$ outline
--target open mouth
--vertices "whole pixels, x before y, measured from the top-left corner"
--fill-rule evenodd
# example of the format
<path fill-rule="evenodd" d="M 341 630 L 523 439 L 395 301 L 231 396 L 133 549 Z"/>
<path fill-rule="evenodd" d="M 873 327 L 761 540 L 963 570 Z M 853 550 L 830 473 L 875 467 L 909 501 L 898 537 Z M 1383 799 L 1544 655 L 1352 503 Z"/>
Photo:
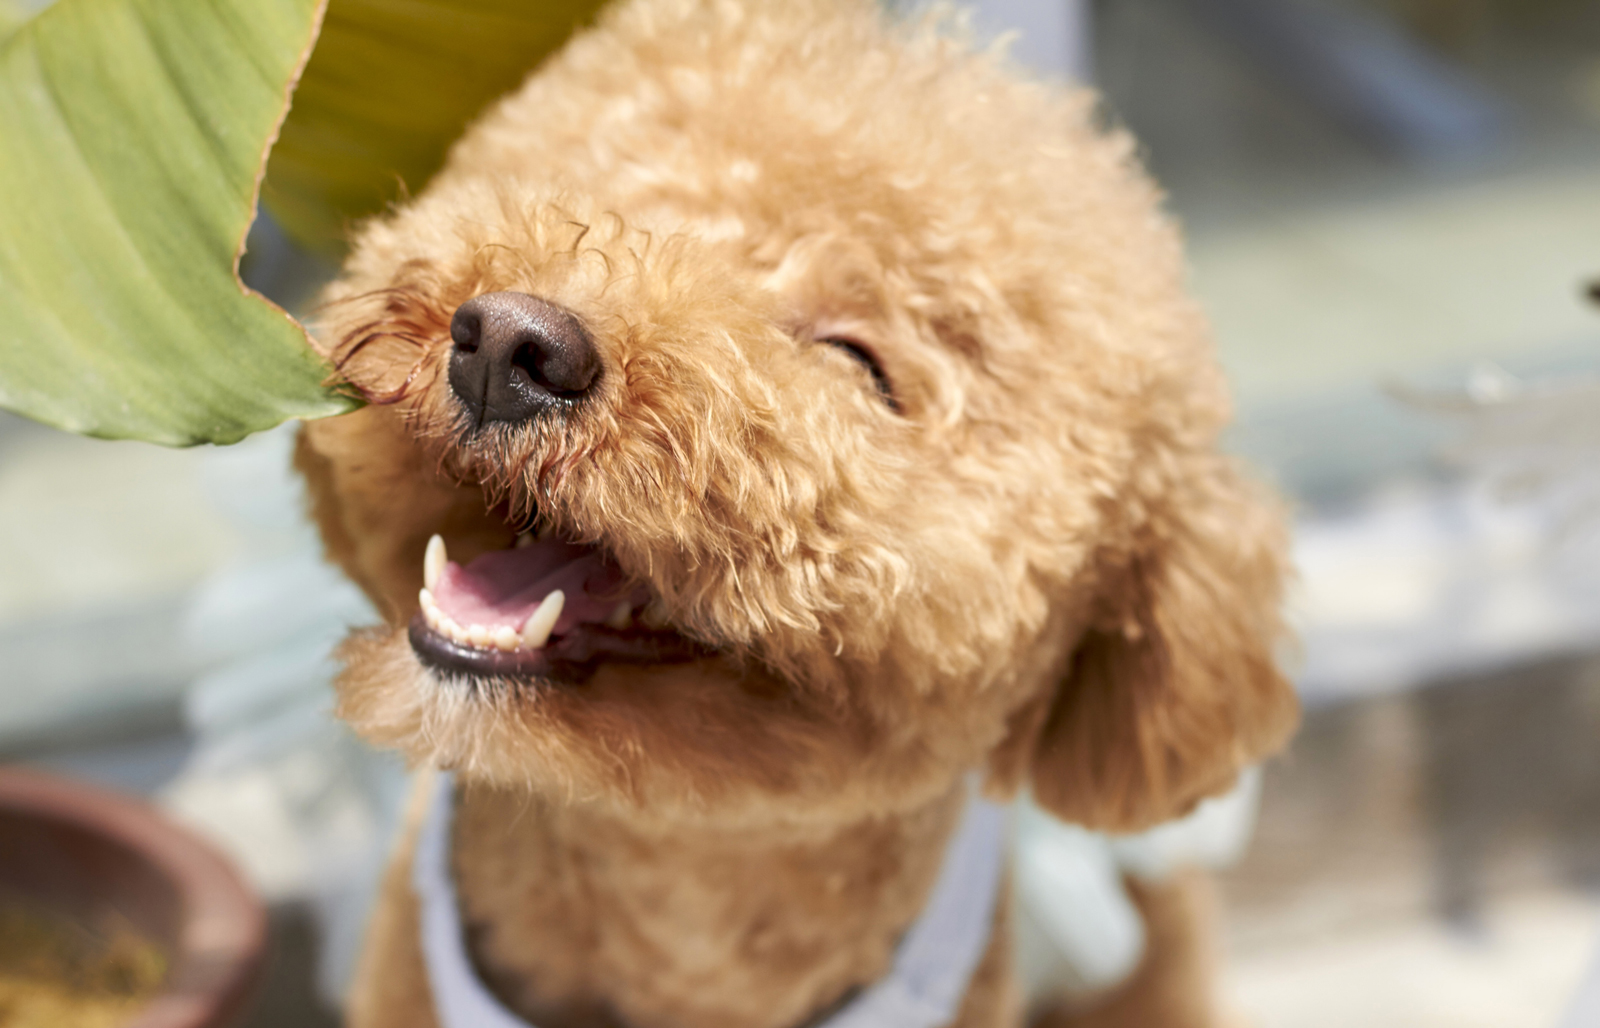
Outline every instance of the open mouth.
<path fill-rule="evenodd" d="M 449 560 L 443 539 L 436 534 L 429 542 L 424 559 L 425 586 L 420 593 L 421 609 L 409 626 L 410 645 L 422 661 L 440 671 L 465 675 L 581 681 L 606 662 L 676 663 L 707 655 L 711 651 L 672 630 L 646 587 L 631 584 L 600 547 L 576 544 L 551 536 L 539 538 L 524 533 L 512 549 L 484 553 L 464 566 Z"/>

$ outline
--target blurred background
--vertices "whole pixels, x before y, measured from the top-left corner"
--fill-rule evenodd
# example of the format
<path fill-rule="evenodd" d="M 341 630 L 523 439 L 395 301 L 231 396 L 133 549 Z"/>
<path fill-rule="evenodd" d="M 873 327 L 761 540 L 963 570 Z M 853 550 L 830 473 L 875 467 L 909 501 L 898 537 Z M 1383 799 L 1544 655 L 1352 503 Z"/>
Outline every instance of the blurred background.
<path fill-rule="evenodd" d="M 1600 1025 L 1600 995 L 1579 999 L 1586 976 L 1600 981 L 1600 449 L 1600 312 L 1588 295 L 1600 272 L 1600 2 L 1551 0 L 990 0 L 974 16 L 981 33 L 1015 32 L 1012 53 L 1045 74 L 1093 81 L 1104 93 L 1107 123 L 1131 129 L 1188 234 L 1195 290 L 1210 313 L 1239 408 L 1228 445 L 1295 501 L 1299 576 L 1291 606 L 1302 644 L 1286 656 L 1308 705 L 1304 729 L 1288 754 L 1267 766 L 1256 843 L 1222 881 L 1230 997 L 1262 1028 L 1573 1028 Z M 227 848 L 273 904 L 274 964 L 255 1026 L 328 1024 L 404 777 L 390 759 L 362 748 L 329 718 L 328 649 L 347 627 L 375 619 L 358 594 L 322 564 L 287 466 L 292 427 L 229 448 L 182 451 L 81 439 L 0 414 L 0 755 L 147 794 Z M 302 301 L 329 270 L 298 255 L 263 221 L 253 234 L 246 276 L 275 297 Z"/>

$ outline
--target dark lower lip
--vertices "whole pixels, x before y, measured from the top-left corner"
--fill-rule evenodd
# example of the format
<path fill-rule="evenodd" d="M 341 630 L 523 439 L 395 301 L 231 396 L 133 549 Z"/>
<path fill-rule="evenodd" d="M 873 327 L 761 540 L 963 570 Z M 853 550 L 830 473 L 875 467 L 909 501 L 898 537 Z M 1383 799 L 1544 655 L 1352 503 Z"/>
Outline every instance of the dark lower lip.
<path fill-rule="evenodd" d="M 424 664 L 445 674 L 524 680 L 542 679 L 562 683 L 580 684 L 588 679 L 601 664 L 622 663 L 646 665 L 682 663 L 713 655 L 713 651 L 671 631 L 614 630 L 597 625 L 581 625 L 565 635 L 553 639 L 539 651 L 506 651 L 463 646 L 431 629 L 420 612 L 409 623 L 408 636 L 413 651 Z"/>

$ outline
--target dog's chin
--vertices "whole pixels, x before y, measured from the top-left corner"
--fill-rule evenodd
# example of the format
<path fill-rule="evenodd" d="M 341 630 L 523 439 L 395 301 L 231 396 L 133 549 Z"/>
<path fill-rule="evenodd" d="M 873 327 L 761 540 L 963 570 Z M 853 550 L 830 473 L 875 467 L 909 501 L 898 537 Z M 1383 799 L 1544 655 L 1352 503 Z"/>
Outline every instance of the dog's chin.
<path fill-rule="evenodd" d="M 445 669 L 446 656 L 421 654 L 411 627 L 358 629 L 342 645 L 338 714 L 373 745 L 396 749 L 415 765 L 449 768 L 469 782 L 526 793 L 559 805 L 579 804 L 662 830 L 794 831 L 803 836 L 866 817 L 912 808 L 938 797 L 958 779 L 948 753 L 915 731 L 884 732 L 863 707 L 796 688 L 759 662 L 729 652 L 659 663 L 604 659 L 585 663 L 579 678 L 545 673 L 529 662 L 508 673 L 485 672 L 479 655 L 469 655 L 472 671 Z"/>
<path fill-rule="evenodd" d="M 666 831 L 690 825 L 725 830 L 775 829 L 784 825 L 807 831 L 838 822 L 842 806 L 881 802 L 884 789 L 854 771 L 870 756 L 854 726 L 826 716 L 795 698 L 763 669 L 726 654 L 674 663 L 630 663 L 609 659 L 586 665 L 582 682 L 554 675 L 443 671 L 415 650 L 409 627 L 358 629 L 340 648 L 344 671 L 338 681 L 339 715 L 369 743 L 398 750 L 414 765 L 450 768 L 468 782 L 521 792 L 561 805 L 577 804 Z"/>

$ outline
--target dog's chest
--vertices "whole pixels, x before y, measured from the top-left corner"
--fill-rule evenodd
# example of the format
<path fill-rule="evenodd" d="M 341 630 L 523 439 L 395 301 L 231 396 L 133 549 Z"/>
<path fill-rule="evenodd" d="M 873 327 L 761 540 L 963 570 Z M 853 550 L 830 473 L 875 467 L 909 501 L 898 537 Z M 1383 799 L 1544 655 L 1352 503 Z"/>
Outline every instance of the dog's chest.
<path fill-rule="evenodd" d="M 939 869 L 942 845 L 961 809 L 957 793 L 916 814 L 858 826 L 817 845 L 700 833 L 644 834 L 613 818 L 530 802 L 525 796 L 475 789 L 460 796 L 454 829 L 452 864 L 471 956 L 486 984 L 513 1010 L 541 1028 L 653 1028 L 657 1025 L 692 1024 L 738 1028 L 789 1028 L 886 973 L 901 932 L 915 918 Z"/>

